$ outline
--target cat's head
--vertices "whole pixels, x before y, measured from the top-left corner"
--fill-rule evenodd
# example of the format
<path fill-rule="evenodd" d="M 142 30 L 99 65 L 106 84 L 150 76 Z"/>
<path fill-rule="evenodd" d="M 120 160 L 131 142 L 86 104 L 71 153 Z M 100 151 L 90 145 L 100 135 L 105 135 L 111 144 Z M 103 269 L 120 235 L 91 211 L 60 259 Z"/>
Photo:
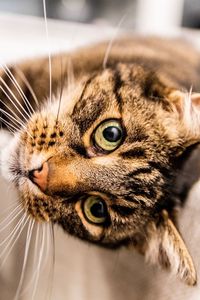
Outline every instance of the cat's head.
<path fill-rule="evenodd" d="M 32 116 L 25 129 L 18 133 L 9 148 L 4 152 L 3 160 L 7 168 L 6 174 L 17 184 L 23 206 L 31 216 L 39 221 L 53 222 L 58 223 L 68 232 L 83 239 L 109 247 L 117 247 L 121 245 L 133 245 L 152 260 L 158 261 L 161 265 L 173 268 L 189 284 L 194 284 L 196 280 L 196 274 L 190 257 L 179 234 L 171 220 L 173 213 L 174 205 L 172 191 L 175 159 L 190 145 L 198 142 L 198 115 L 195 109 L 191 104 L 191 97 L 186 97 L 180 92 L 168 88 L 152 73 L 147 72 L 141 66 L 120 64 L 113 69 L 108 68 L 100 72 L 86 78 L 70 89 L 64 89 L 60 102 L 58 97 Z M 194 97 L 194 102 L 198 104 L 198 97 Z"/>

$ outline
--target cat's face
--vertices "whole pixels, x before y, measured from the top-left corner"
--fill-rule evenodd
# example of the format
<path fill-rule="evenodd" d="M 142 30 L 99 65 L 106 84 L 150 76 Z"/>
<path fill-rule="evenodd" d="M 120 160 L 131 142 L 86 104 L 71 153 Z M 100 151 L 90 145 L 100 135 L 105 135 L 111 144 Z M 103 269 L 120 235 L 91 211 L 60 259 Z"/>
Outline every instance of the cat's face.
<path fill-rule="evenodd" d="M 135 69 L 129 69 L 121 67 L 118 71 L 106 70 L 88 79 L 70 95 L 71 99 L 66 99 L 63 93 L 62 106 L 57 120 L 58 103 L 50 104 L 42 111 L 33 116 L 27 126 L 27 131 L 23 131 L 20 135 L 20 140 L 15 150 L 15 158 L 10 166 L 11 170 L 17 175 L 16 179 L 20 192 L 23 204 L 31 215 L 37 219 L 57 221 L 63 225 L 66 230 L 86 239 L 107 244 L 119 244 L 125 239 L 133 238 L 134 234 L 140 230 L 156 210 L 157 203 L 163 201 L 163 190 L 167 183 L 169 158 L 169 135 L 164 127 L 159 129 L 162 125 L 157 115 L 157 110 L 161 112 L 161 107 L 147 99 L 144 93 L 142 85 L 145 77 L 137 82 L 134 76 Z M 65 105 L 66 101 L 70 101 L 72 106 Z M 131 76 L 131 82 L 124 77 Z M 137 74 L 143 70 L 137 70 Z"/>
<path fill-rule="evenodd" d="M 58 116 L 59 100 L 53 102 L 34 115 L 27 125 L 26 130 L 22 130 L 16 138 L 8 159 L 9 172 L 18 187 L 20 193 L 22 204 L 30 215 L 39 221 L 50 221 L 59 223 L 67 232 L 84 239 L 110 247 L 137 242 L 138 235 L 144 238 L 147 224 L 159 221 L 158 216 L 162 210 L 171 207 L 171 191 L 173 163 L 172 159 L 184 146 L 185 141 L 181 130 L 177 125 L 179 121 L 178 113 L 173 112 L 169 102 L 165 99 L 165 95 L 160 99 L 159 90 L 155 94 L 156 79 L 151 77 L 141 67 L 135 66 L 118 65 L 115 70 L 107 69 L 84 80 L 68 93 L 64 91 Z"/>

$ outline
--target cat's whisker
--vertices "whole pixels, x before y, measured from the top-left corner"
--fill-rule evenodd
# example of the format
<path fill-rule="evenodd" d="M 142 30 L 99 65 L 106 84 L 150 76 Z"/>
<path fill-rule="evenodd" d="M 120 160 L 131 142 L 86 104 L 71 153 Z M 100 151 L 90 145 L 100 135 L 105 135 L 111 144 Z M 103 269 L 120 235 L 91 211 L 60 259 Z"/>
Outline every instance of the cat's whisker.
<path fill-rule="evenodd" d="M 49 39 L 49 34 L 47 21 L 47 17 L 46 2 L 47 1 L 43 0 L 43 6 L 44 18 L 46 34 L 47 41 L 48 47 L 48 58 L 49 74 L 49 93 L 50 105 L 52 101 L 52 64 L 50 48 Z"/>
<path fill-rule="evenodd" d="M 20 130 L 21 129 L 17 127 L 12 124 L 11 124 L 3 118 L 1 116 L 0 119 L 2 122 L 3 123 L 13 132 L 14 135 L 15 132 Z"/>
<path fill-rule="evenodd" d="M 116 27 L 115 31 L 106 49 L 106 50 L 103 61 L 103 68 L 104 70 L 107 66 L 107 64 L 109 57 L 113 44 L 115 41 L 117 37 L 122 24 L 123 24 L 124 21 L 127 15 L 127 13 L 123 15 L 118 24 Z"/>
<path fill-rule="evenodd" d="M 20 121 L 19 121 L 11 115 L 11 114 L 0 108 L 0 113 L 1 111 L 3 115 L 4 113 L 4 115 L 9 117 L 12 121 L 14 123 L 21 126 L 25 129 L 26 129 L 25 125 Z"/>
<path fill-rule="evenodd" d="M 67 66 L 67 88 L 70 92 L 71 87 L 74 86 L 75 81 L 74 74 L 73 65 L 71 60 L 69 56 Z"/>
<path fill-rule="evenodd" d="M 39 106 L 39 102 L 37 98 L 35 93 L 32 88 L 24 73 L 20 69 L 16 67 L 16 70 L 21 79 L 27 87 L 29 90 L 33 98 L 33 99 L 35 102 L 38 108 Z"/>
<path fill-rule="evenodd" d="M 36 267 L 36 276 L 33 290 L 31 300 L 35 300 L 34 299 L 36 292 L 37 287 L 40 273 L 41 268 L 41 264 L 44 253 L 45 245 L 45 238 L 44 225 L 46 224 L 42 224 L 42 237 L 41 246 L 40 250 L 39 255 L 38 263 Z"/>
<path fill-rule="evenodd" d="M 6 74 L 13 84 L 21 97 L 25 104 L 25 105 L 27 108 L 30 114 L 34 113 L 35 112 L 29 101 L 24 93 L 16 79 L 10 70 L 6 65 L 1 65 L 1 66 Z"/>
<path fill-rule="evenodd" d="M 64 81 L 63 70 L 62 57 L 61 55 L 60 67 L 61 71 L 60 69 L 60 77 L 61 85 L 60 83 L 61 88 L 60 89 L 60 93 L 58 105 L 58 108 L 56 120 L 56 124 L 57 124 L 60 112 L 62 97 L 64 85 Z"/>
<path fill-rule="evenodd" d="M 46 246 L 45 253 L 46 253 L 45 260 L 43 262 L 43 266 L 41 270 L 41 271 L 46 267 L 45 273 L 48 273 L 46 282 L 48 283 L 46 287 L 45 288 L 45 299 L 50 299 L 51 291 L 50 287 L 52 283 L 49 279 L 51 274 L 51 262 L 48 261 L 51 259 L 50 252 L 50 224 L 48 223 L 46 223 L 44 229 L 45 227 L 45 234 L 46 238 L 45 245 Z M 47 296 L 48 293 L 48 298 Z M 48 285 L 48 289 L 47 287 Z"/>
<path fill-rule="evenodd" d="M 8 113 L 1 109 L 0 110 L 1 112 L 7 115 L 9 115 L 10 118 L 14 120 L 12 120 L 13 123 L 12 124 L 5 120 L 4 118 L 0 117 L 0 119 L 3 123 L 9 127 L 15 128 L 14 129 L 15 131 L 19 131 L 22 129 L 20 128 L 22 127 L 28 135 L 33 139 L 33 136 L 27 131 L 27 127 L 20 122 L 16 120 Z M 22 126 L 20 127 L 16 127 L 20 125 L 20 126 Z"/>
<path fill-rule="evenodd" d="M 24 124 L 25 126 L 25 124 L 13 110 L 12 112 L 12 110 L 8 105 L 4 103 L 5 102 L 0 99 L 0 101 L 4 106 L 5 108 L 6 106 L 7 110 L 11 112 L 13 116 L 15 116 L 19 121 L 20 119 L 21 124 Z"/>
<path fill-rule="evenodd" d="M 10 134 L 14 136 L 15 135 L 15 131 L 12 129 L 8 127 L 7 126 L 7 130 L 8 130 Z"/>
<path fill-rule="evenodd" d="M 47 262 L 49 257 L 48 256 L 50 248 L 49 244 L 50 244 L 49 234 L 48 227 L 49 229 L 49 224 L 47 223 L 45 224 L 44 225 L 45 232 L 46 242 L 45 241 L 46 249 L 46 255 L 45 259 L 43 263 L 44 263 L 44 267 L 45 266 Z"/>
<path fill-rule="evenodd" d="M 26 133 L 27 131 L 27 130 L 26 126 L 22 124 L 22 122 L 17 120 L 9 113 L 0 108 L 0 113 L 1 111 L 3 115 L 4 113 L 4 115 L 9 117 L 10 119 L 11 121 L 12 119 L 12 124 L 16 126 L 20 126 L 19 125 L 24 129 L 25 129 Z"/>
<path fill-rule="evenodd" d="M 11 98 L 6 91 L 1 85 L 0 88 L 3 92 L 7 98 L 12 104 L 19 113 L 23 118 L 24 119 L 25 119 L 27 123 L 28 121 L 28 120 L 31 117 L 26 111 L 19 101 L 13 93 L 11 89 L 10 89 L 6 83 L 5 82 L 5 86 L 10 94 L 13 98 L 14 100 L 11 99 Z M 27 117 L 24 117 L 26 116 L 22 113 L 21 108 L 26 115 Z M 2 81 L 2 79 L 0 76 L 0 81 Z M 15 104 L 17 103 L 19 106 L 19 107 Z M 16 103 L 14 101 L 15 99 Z M 18 108 L 20 107 L 20 109 Z M 27 118 L 28 116 L 28 118 L 27 120 Z"/>
<path fill-rule="evenodd" d="M 35 220 L 31 219 L 30 218 L 28 228 L 27 230 L 26 243 L 24 255 L 24 259 L 21 274 L 20 279 L 16 293 L 14 299 L 15 300 L 19 299 L 20 293 L 24 279 L 25 271 L 27 265 L 27 261 L 30 247 L 31 240 L 33 229 L 35 222 Z"/>
<path fill-rule="evenodd" d="M 34 239 L 35 245 L 34 249 L 33 252 L 34 250 L 33 264 L 34 268 L 33 273 L 30 280 L 29 281 L 26 286 L 21 292 L 20 295 L 23 296 L 28 290 L 31 286 L 35 278 L 37 270 L 36 271 L 35 267 L 37 263 L 38 253 L 38 247 L 40 247 L 39 240 L 40 235 L 41 231 L 39 231 L 40 227 L 40 225 L 41 224 L 37 223 L 35 224 L 37 228 L 36 227 L 35 241 Z"/>
<path fill-rule="evenodd" d="M 16 134 L 14 133 L 16 132 L 12 129 L 8 127 L 8 126 L 7 124 L 7 129 L 10 133 L 12 135 Z M 0 121 L 0 127 L 1 125 L 0 131 L 4 130 L 2 127 L 3 122 L 2 121 L 0 118 L 1 123 Z M 2 164 L 2 162 L 0 162 L 0 167 Z"/>
<path fill-rule="evenodd" d="M 49 285 L 50 285 L 49 291 L 50 291 L 49 293 L 52 297 L 53 285 L 54 277 L 55 261 L 55 237 L 54 230 L 54 226 L 51 222 L 50 226 L 50 230 L 51 244 L 51 249 L 52 253 L 51 257 L 52 259 L 50 273 L 51 277 L 49 281 Z"/>
<path fill-rule="evenodd" d="M 47 296 L 46 294 L 48 300 L 51 298 L 52 293 L 52 289 L 54 273 L 55 253 L 54 255 L 55 250 L 54 237 L 53 224 L 43 224 L 44 232 L 44 237 L 46 237 L 46 243 L 44 239 L 44 248 L 46 244 L 46 247 L 47 247 L 45 252 L 46 254 L 45 259 L 43 262 L 43 267 L 48 266 L 49 266 L 48 287 L 47 292 L 48 290 Z M 21 295 L 21 296 L 24 295 L 29 288 L 33 281 L 35 280 L 39 281 L 36 278 L 41 270 L 41 266 L 39 273 L 38 271 L 38 267 L 37 267 L 34 272 L 31 279 Z M 34 258 L 33 262 L 35 267 L 38 251 L 37 253 L 38 244 L 40 245 L 38 242 L 38 226 L 36 236 L 36 240 L 34 252 Z M 51 258 L 51 263 L 47 264 L 49 257 Z M 52 255 L 50 254 L 50 250 L 52 251 Z M 39 267 L 39 263 L 38 261 L 38 265 Z"/>
<path fill-rule="evenodd" d="M 20 219 L 17 223 L 12 231 L 8 234 L 4 240 L 0 242 L 0 247 L 2 247 L 15 233 L 18 227 L 19 225 L 20 227 L 21 221 L 21 217 Z"/>
<path fill-rule="evenodd" d="M 17 228 L 16 227 L 16 232 L 15 232 L 16 234 L 21 225 L 21 228 L 18 233 L 16 237 L 15 238 L 15 233 L 4 249 L 5 250 L 1 253 L 0 258 L 1 260 L 3 256 L 6 252 L 6 255 L 0 265 L 0 268 L 2 268 L 2 267 L 10 254 L 14 247 L 22 232 L 26 225 L 28 221 L 28 219 L 25 213 L 24 216 L 21 221 Z"/>
<path fill-rule="evenodd" d="M 193 86 L 192 84 L 188 93 L 190 97 L 191 97 L 193 90 Z"/>
<path fill-rule="evenodd" d="M 0 224 L 0 233 L 4 231 L 12 222 L 13 221 L 16 219 L 22 210 L 19 209 L 21 208 L 19 208 L 13 212 L 11 207 L 9 210 L 10 211 L 9 215 L 6 216 L 6 218 L 1 217 L 1 219 L 3 219 Z"/>
<path fill-rule="evenodd" d="M 9 212 L 11 210 L 10 214 L 11 212 L 12 214 L 14 209 L 15 210 L 21 206 L 18 201 L 14 201 L 16 202 L 12 203 L 5 208 L 0 214 L 0 220 L 1 220 L 3 215 L 7 214 L 7 212 Z M 4 218 L 4 220 L 0 222 L 0 228 L 2 223 L 3 222 L 6 220 Z M 1 162 L 0 164 L 1 166 Z M 7 216 L 6 217 L 7 219 Z"/>
<path fill-rule="evenodd" d="M 14 221 L 20 213 L 21 212 L 23 211 L 23 208 L 20 208 L 21 205 L 17 207 L 12 211 L 11 212 L 0 224 L 0 232 L 1 232 L 10 225 L 10 223 Z M 10 221 L 8 220 L 11 219 Z"/>
<path fill-rule="evenodd" d="M 18 105 L 26 115 L 28 118 L 29 119 L 31 117 L 32 113 L 28 113 L 18 99 L 12 90 L 1 76 L 0 79 L 1 82 L 13 98 L 16 102 Z M 8 95 L 5 91 L 5 88 L 4 91 L 1 85 L 1 88 L 2 90 L 9 99 L 9 100 L 13 102 L 15 101 L 11 100 L 11 97 L 8 97 Z M 14 106 L 14 103 L 13 104 Z M 15 105 L 16 107 L 16 104 Z M 25 116 L 24 117 L 25 119 Z"/>
<path fill-rule="evenodd" d="M 11 212 L 14 210 L 12 209 L 16 209 L 16 208 L 21 206 L 21 203 L 18 202 L 18 198 L 17 201 L 15 198 L 16 202 L 15 200 L 12 204 L 11 202 L 8 206 L 7 205 L 5 209 L 2 209 L 4 210 L 0 212 L 0 219 L 1 220 L 3 215 L 4 215 L 10 210 L 12 210 Z M 9 190 L 13 187 L 12 186 L 8 184 L 7 188 L 5 192 L 7 194 L 12 190 Z M 1 221 L 0 221 L 0 225 L 1 225 Z M 1 165 L 1 161 L 0 163 Z"/>
<path fill-rule="evenodd" d="M 23 222 L 25 218 L 25 214 L 23 214 L 20 219 L 19 219 L 17 223 L 14 227 L 14 228 L 5 239 L 5 240 L 2 241 L 1 244 L 2 245 L 9 240 L 9 244 L 10 243 L 15 235 L 15 233 L 16 233 Z M 3 251 L 0 256 L 1 257 L 3 255 Z M 5 248 L 4 249 L 5 251 Z"/>
<path fill-rule="evenodd" d="M 4 69 L 7 75 L 14 85 L 19 94 L 24 102 L 30 114 L 34 113 L 35 112 L 31 104 L 23 91 L 18 82 L 8 67 L 5 64 Z"/>
<path fill-rule="evenodd" d="M 50 257 L 51 261 L 49 264 L 49 270 L 48 281 L 48 285 L 46 299 L 50 300 L 52 296 L 53 284 L 54 273 L 55 255 L 54 232 L 53 225 L 51 222 L 47 227 L 47 234 L 48 238 L 47 245 L 47 255 Z"/>

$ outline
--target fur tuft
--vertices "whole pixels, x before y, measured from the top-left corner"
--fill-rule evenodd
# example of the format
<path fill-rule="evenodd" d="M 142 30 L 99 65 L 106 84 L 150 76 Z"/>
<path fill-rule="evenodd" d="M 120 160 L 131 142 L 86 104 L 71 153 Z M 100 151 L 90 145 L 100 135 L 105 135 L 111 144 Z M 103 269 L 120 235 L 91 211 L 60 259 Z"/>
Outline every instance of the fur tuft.
<path fill-rule="evenodd" d="M 197 281 L 197 277 L 193 262 L 191 257 L 188 251 L 182 238 L 175 227 L 172 221 L 168 217 L 166 212 L 164 212 L 165 216 L 160 224 L 156 226 L 155 222 L 151 224 L 148 229 L 148 233 L 149 239 L 145 256 L 148 261 L 153 264 L 158 264 L 165 269 L 169 269 L 187 284 L 191 286 L 195 285 Z"/>

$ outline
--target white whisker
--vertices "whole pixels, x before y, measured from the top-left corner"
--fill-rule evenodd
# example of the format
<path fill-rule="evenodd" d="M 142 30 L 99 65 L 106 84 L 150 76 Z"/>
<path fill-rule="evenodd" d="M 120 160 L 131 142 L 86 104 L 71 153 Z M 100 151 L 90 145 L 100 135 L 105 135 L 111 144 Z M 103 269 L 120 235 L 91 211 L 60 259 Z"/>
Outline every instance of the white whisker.
<path fill-rule="evenodd" d="M 11 241 L 13 237 L 19 228 L 22 222 L 21 218 L 15 226 L 13 230 L 8 234 L 4 240 L 0 242 L 0 247 L 1 247 L 9 240 Z M 1 258 L 1 254 L 0 256 Z"/>
<path fill-rule="evenodd" d="M 58 108 L 56 120 L 56 124 L 57 124 L 60 112 L 62 97 L 64 85 L 63 70 L 62 58 L 61 56 L 60 67 L 61 71 L 60 72 L 61 81 L 60 79 L 61 83 L 59 84 L 61 85 L 60 94 L 58 105 Z"/>
<path fill-rule="evenodd" d="M 52 100 L 52 66 L 51 55 L 49 41 L 49 34 L 47 21 L 46 6 L 46 2 L 47 1 L 43 0 L 43 8 L 44 16 L 45 26 L 47 42 L 48 46 L 48 51 L 49 49 L 48 53 L 49 67 L 49 94 L 50 104 Z"/>
<path fill-rule="evenodd" d="M 40 226 L 40 225 L 41 224 L 37 223 L 37 228 L 35 238 L 35 240 L 34 255 L 33 262 L 34 270 L 31 278 L 26 286 L 21 293 L 21 297 L 22 296 L 25 294 L 32 284 L 35 278 L 37 272 L 36 268 L 35 268 L 38 256 L 38 246 L 40 246 L 39 242 L 39 238 L 40 230 L 39 232 Z"/>
<path fill-rule="evenodd" d="M 4 119 L 0 117 L 0 128 L 1 126 L 0 131 L 4 130 L 3 125 L 4 124 L 5 126 Z M 11 133 L 9 134 L 14 135 L 16 130 L 14 130 L 10 127 L 8 126 L 10 125 L 5 125 L 7 126 L 6 129 Z M 2 162 L 0 162 L 0 165 L 2 165 Z"/>
<path fill-rule="evenodd" d="M 45 266 L 47 262 L 49 257 L 48 256 L 50 248 L 50 242 L 48 229 L 49 227 L 49 223 L 45 223 L 47 224 L 44 224 L 45 233 L 46 241 L 45 246 L 46 244 L 46 252 L 45 250 L 46 254 L 45 259 L 43 263 L 44 265 Z"/>
<path fill-rule="evenodd" d="M 5 103 L 4 102 L 4 101 L 0 99 L 0 101 L 4 106 L 5 107 L 10 111 L 12 115 L 16 117 L 17 119 L 21 121 L 21 124 L 22 122 L 25 126 L 25 124 L 20 118 L 14 111 L 12 111 L 11 107 L 10 107 Z"/>
<path fill-rule="evenodd" d="M 47 264 L 48 259 L 49 261 L 50 245 L 50 224 L 46 224 L 47 226 L 45 227 L 46 231 L 46 248 L 47 246 L 45 253 L 46 251 L 46 255 L 45 260 L 43 263 L 44 268 L 45 266 L 49 266 L 50 264 Z M 47 291 L 49 291 L 50 281 L 48 280 L 49 278 L 49 276 L 47 277 L 48 279 L 47 280 L 48 284 L 48 288 Z M 46 296 L 45 298 L 47 298 L 49 300 L 50 298 L 47 294 L 48 294 L 50 293 L 46 293 Z M 49 275 L 51 275 L 50 273 L 51 271 L 51 266 L 50 266 L 49 271 Z"/>
<path fill-rule="evenodd" d="M 18 126 L 18 124 L 25 129 L 27 127 L 20 121 L 19 121 L 11 115 L 11 114 L 0 108 L 0 112 L 3 112 L 1 113 L 7 116 L 11 119 L 13 123 L 17 123 Z"/>
<path fill-rule="evenodd" d="M 7 130 L 8 130 L 10 134 L 14 136 L 15 135 L 15 131 L 12 129 L 8 127 L 8 124 L 7 126 Z M 1 131 L 2 129 L 3 128 L 0 129 Z M 1 166 L 1 161 L 0 164 Z M 0 122 L 0 124 L 1 124 L 1 123 Z"/>
<path fill-rule="evenodd" d="M 27 115 L 28 119 L 31 117 L 31 114 L 28 113 L 20 102 L 15 95 L 11 89 L 7 84 L 3 78 L 1 77 L 0 76 L 0 80 L 6 88 L 10 94 L 16 102 L 26 115 Z M 6 90 L 2 88 L 2 85 L 1 88 L 2 90 L 8 98 L 16 108 L 17 110 L 17 107 L 13 100 L 8 95 L 5 91 Z M 22 114 L 22 113 L 20 110 L 19 112 Z M 23 117 L 25 118 L 24 115 Z M 18 109 L 19 111 L 19 108 Z"/>
<path fill-rule="evenodd" d="M 105 55 L 103 61 L 103 69 L 105 69 L 107 64 L 110 53 L 114 42 L 115 41 L 120 29 L 123 22 L 127 15 L 127 13 L 123 15 L 118 24 L 112 38 L 111 39 L 106 50 Z"/>
<path fill-rule="evenodd" d="M 36 275 L 33 291 L 31 299 L 34 300 L 35 295 L 38 283 L 38 281 L 40 273 L 42 259 L 44 252 L 44 247 L 45 245 L 44 240 L 45 242 L 44 226 L 46 224 L 42 224 L 42 238 L 41 247 L 39 255 L 38 264 L 36 268 Z"/>
<path fill-rule="evenodd" d="M 15 211 L 15 210 L 21 206 L 18 201 L 14 201 L 16 202 L 11 204 L 3 210 L 0 214 L 0 219 L 2 219 L 2 216 L 6 214 L 9 210 L 12 210 L 9 215 Z M 0 228 L 2 224 L 5 220 L 4 218 L 0 223 Z M 7 218 L 8 217 L 10 216 L 6 216 L 6 220 Z"/>
<path fill-rule="evenodd" d="M 6 126 L 7 124 L 8 129 L 9 127 L 11 131 L 13 131 L 13 134 L 15 131 L 19 131 L 21 129 L 17 127 L 12 124 L 11 124 L 3 118 L 1 116 L 0 119 Z M 12 130 L 14 129 L 14 131 Z"/>
<path fill-rule="evenodd" d="M 27 131 L 27 127 L 20 122 L 16 120 L 11 116 L 9 117 L 14 120 L 12 120 L 13 123 L 12 124 L 5 120 L 4 118 L 0 117 L 0 120 L 9 127 L 11 127 L 15 129 L 15 131 L 19 131 L 22 129 L 20 128 L 22 127 L 29 136 L 29 137 L 33 139 L 33 136 Z M 1 112 L 2 112 L 7 115 L 10 115 L 6 112 L 4 112 L 1 108 L 0 111 Z M 19 125 L 17 124 L 15 123 L 19 123 Z M 18 126 L 22 126 L 20 127 L 16 127 Z"/>
<path fill-rule="evenodd" d="M 1 66 L 5 72 L 6 74 L 13 84 L 21 97 L 25 104 L 31 116 L 32 113 L 34 113 L 34 110 L 26 96 L 20 86 L 16 79 L 10 70 L 6 65 L 1 65 Z"/>
<path fill-rule="evenodd" d="M 26 244 L 25 248 L 24 259 L 21 274 L 20 279 L 14 300 L 17 300 L 19 297 L 22 286 L 24 280 L 25 270 L 27 265 L 27 261 L 29 252 L 31 239 L 32 235 L 33 228 L 36 220 L 30 219 L 27 231 Z"/>
<path fill-rule="evenodd" d="M 4 250 L 1 254 L 0 258 L 2 258 L 2 257 L 5 253 L 8 250 L 8 251 L 5 257 L 1 263 L 0 265 L 0 269 L 2 267 L 10 254 L 18 239 L 22 232 L 28 221 L 28 219 L 25 213 L 23 220 L 22 221 L 19 225 L 19 226 L 24 222 L 24 224 L 22 226 L 14 241 L 13 242 L 14 235 L 11 240 L 4 249 Z M 24 220 L 25 218 L 26 218 L 25 223 Z M 19 227 L 18 227 L 16 231 L 17 233 L 17 231 Z M 9 250 L 7 249 L 9 248 Z"/>
<path fill-rule="evenodd" d="M 51 258 L 51 263 L 49 273 L 49 277 L 50 277 L 49 281 L 49 285 L 48 290 L 49 292 L 47 296 L 48 296 L 47 299 L 51 299 L 52 295 L 53 285 L 54 274 L 55 260 L 55 242 L 54 231 L 53 224 L 50 224 L 50 230 L 49 234 L 51 239 L 51 245 L 52 255 L 50 256 Z"/>
<path fill-rule="evenodd" d="M 21 123 L 21 122 L 17 120 L 8 113 L 1 109 L 0 108 L 0 113 L 1 111 L 4 115 L 9 116 L 9 117 L 12 121 L 12 125 L 19 129 L 15 129 L 18 130 L 22 129 L 20 128 L 22 127 L 30 137 L 33 138 L 33 136 L 27 131 L 27 127 Z M 1 118 L 3 121 L 3 122 L 6 121 L 5 119 Z M 21 126 L 21 127 L 18 128 L 19 127 L 16 126 Z M 11 125 L 10 122 L 9 124 Z"/>
<path fill-rule="evenodd" d="M 74 74 L 73 65 L 71 60 L 69 56 L 68 60 L 67 69 L 67 87 L 70 92 L 71 86 L 73 86 L 75 82 Z"/>
<path fill-rule="evenodd" d="M 16 104 L 11 98 L 2 86 L 0 86 L 0 88 L 3 92 L 7 98 L 13 105 L 19 113 L 26 121 L 27 123 L 28 121 L 28 119 L 27 119 L 19 108 L 20 107 L 25 112 L 29 119 L 30 117 L 29 115 L 17 99 L 16 97 L 11 90 L 7 85 L 5 82 L 6 87 L 8 87 L 8 90 L 19 106 L 19 107 Z M 2 80 L 1 76 L 0 78 L 0 82 Z"/>
<path fill-rule="evenodd" d="M 17 68 L 16 69 L 16 70 L 21 79 L 25 84 L 29 90 L 38 108 L 39 106 L 39 102 L 34 91 L 33 90 L 29 82 L 22 71 L 23 70 L 21 70 Z"/>
<path fill-rule="evenodd" d="M 15 235 L 18 231 L 18 230 L 23 222 L 25 218 L 25 215 L 23 215 L 17 223 L 14 228 L 4 240 L 2 241 L 0 246 L 5 245 L 3 244 L 9 240 L 8 244 L 6 246 L 2 252 L 1 251 L 0 258 L 4 255 L 4 254 L 7 248 L 10 244 L 15 236 Z"/>
<path fill-rule="evenodd" d="M 23 210 L 23 208 L 20 209 L 20 207 L 18 207 L 8 215 L 0 224 L 0 232 L 1 232 L 11 224 L 19 215 Z M 16 212 L 17 210 L 17 214 Z"/>

